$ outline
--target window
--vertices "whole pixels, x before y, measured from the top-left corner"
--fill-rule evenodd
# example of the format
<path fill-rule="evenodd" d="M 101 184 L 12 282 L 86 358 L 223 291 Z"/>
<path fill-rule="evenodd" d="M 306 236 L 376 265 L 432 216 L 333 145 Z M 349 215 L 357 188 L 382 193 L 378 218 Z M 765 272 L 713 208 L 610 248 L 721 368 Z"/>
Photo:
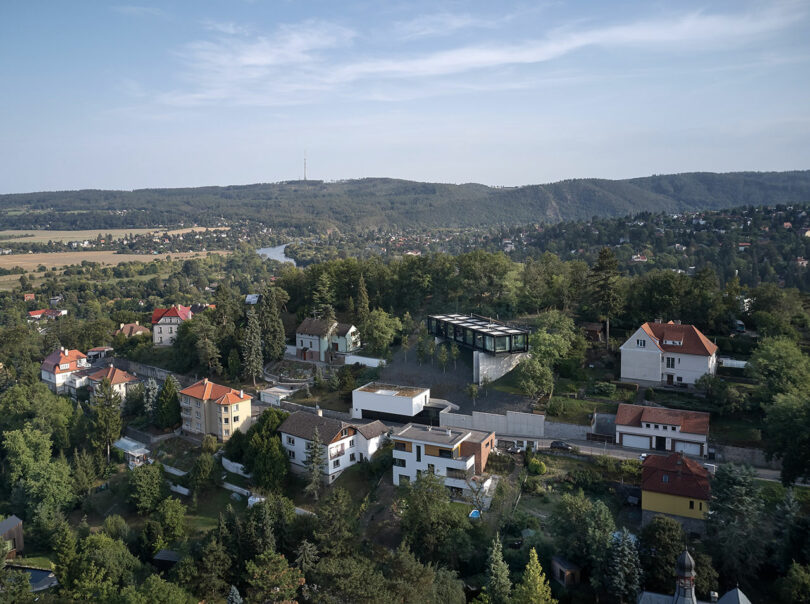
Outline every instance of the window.
<path fill-rule="evenodd" d="M 677 377 L 677 382 L 682 382 L 683 380 L 684 379 L 680 376 Z"/>
<path fill-rule="evenodd" d="M 350 456 L 350 462 L 354 462 L 356 461 L 356 457 L 355 453 L 351 453 Z"/>
<path fill-rule="evenodd" d="M 341 432 L 341 436 L 345 437 L 348 436 L 348 429 L 344 428 Z"/>
<path fill-rule="evenodd" d="M 199 411 L 197 411 L 195 415 L 196 415 L 196 418 L 201 418 L 201 415 Z"/>
<path fill-rule="evenodd" d="M 302 348 L 303 348 L 303 340 L 300 340 L 299 343 L 299 347 Z"/>
<path fill-rule="evenodd" d="M 198 401 L 196 401 L 196 407 L 198 407 L 198 409 L 201 405 L 201 403 L 198 399 Z"/>
<path fill-rule="evenodd" d="M 699 509 L 701 512 L 703 508 L 702 503 L 701 501 L 699 504 Z"/>
<path fill-rule="evenodd" d="M 692 510 L 694 509 L 694 501 L 692 500 L 690 500 L 689 505 L 689 509 Z"/>
<path fill-rule="evenodd" d="M 238 412 L 239 408 L 239 405 L 237 404 L 233 406 L 233 412 Z"/>
<path fill-rule="evenodd" d="M 676 427 L 675 426 L 671 426 L 671 430 L 674 431 L 676 430 Z"/>
<path fill-rule="evenodd" d="M 393 461 L 393 465 L 399 467 L 406 467 L 406 460 L 402 459 L 394 458 Z"/>
<path fill-rule="evenodd" d="M 225 428 L 224 433 L 225 436 L 229 436 L 229 431 L 230 430 L 226 429 Z"/>
<path fill-rule="evenodd" d="M 646 425 L 646 428 L 648 428 L 648 430 L 651 426 L 648 422 Z"/>
<path fill-rule="evenodd" d="M 355 440 L 353 437 L 349 442 L 349 446 L 350 448 L 355 446 Z"/>
<path fill-rule="evenodd" d="M 672 357 L 667 357 L 666 360 L 666 368 L 671 369 L 675 368 L 675 359 Z"/>
<path fill-rule="evenodd" d="M 287 436 L 286 439 L 287 444 L 293 445 L 295 444 L 295 440 L 293 437 L 289 436 Z"/>
<path fill-rule="evenodd" d="M 638 339 L 637 342 L 637 347 L 641 348 L 645 348 L 646 346 L 646 341 L 642 339 Z"/>
<path fill-rule="evenodd" d="M 452 453 L 450 450 L 444 449 L 439 449 L 439 457 L 442 458 L 451 459 L 452 457 Z"/>
<path fill-rule="evenodd" d="M 657 424 L 655 424 L 654 427 L 655 430 L 658 430 L 659 429 L 659 425 Z"/>
<path fill-rule="evenodd" d="M 417 462 L 421 462 L 421 449 L 422 449 L 421 445 L 416 445 L 416 460 Z"/>
<path fill-rule="evenodd" d="M 229 422 L 229 419 L 226 417 L 223 418 L 223 423 L 226 424 L 230 423 Z"/>
<path fill-rule="evenodd" d="M 434 464 L 428 464 L 427 471 L 431 474 L 435 474 L 435 468 Z"/>
<path fill-rule="evenodd" d="M 335 468 L 339 468 L 340 466 L 340 461 L 341 460 L 337 459 L 333 461 L 332 467 Z"/>
<path fill-rule="evenodd" d="M 405 451 L 406 449 L 406 445 L 404 442 L 396 441 L 395 442 L 395 449 L 401 451 Z"/>
<path fill-rule="evenodd" d="M 239 417 L 238 416 L 234 416 L 233 419 L 233 423 L 237 423 L 239 421 Z"/>
<path fill-rule="evenodd" d="M 287 450 L 288 455 L 290 459 L 295 459 L 295 451 L 289 450 Z"/>
<path fill-rule="evenodd" d="M 59 370 L 68 370 L 69 368 L 69 363 L 65 363 L 67 364 L 60 364 L 59 368 L 61 369 Z"/>
<path fill-rule="evenodd" d="M 663 474 L 662 477 L 662 482 L 664 483 L 668 483 L 669 481 L 669 477 L 667 474 Z"/>

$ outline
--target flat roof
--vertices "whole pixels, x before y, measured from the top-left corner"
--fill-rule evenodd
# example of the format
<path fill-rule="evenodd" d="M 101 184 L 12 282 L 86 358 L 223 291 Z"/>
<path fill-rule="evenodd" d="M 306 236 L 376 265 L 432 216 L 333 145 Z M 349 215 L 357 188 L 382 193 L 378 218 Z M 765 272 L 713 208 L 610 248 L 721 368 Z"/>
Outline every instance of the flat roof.
<path fill-rule="evenodd" d="M 411 424 L 406 425 L 399 431 L 394 433 L 391 438 L 395 439 L 400 438 L 446 445 L 446 446 L 453 447 L 466 439 L 475 442 L 480 442 L 489 436 L 489 433 L 472 430 L 464 430 L 452 428 L 440 427 L 433 427 L 420 424 Z"/>
<path fill-rule="evenodd" d="M 377 394 L 389 396 L 399 396 L 412 398 L 428 391 L 429 389 L 425 388 L 395 385 L 378 382 L 372 382 L 358 388 L 357 390 Z"/>
<path fill-rule="evenodd" d="M 512 327 L 500 321 L 476 315 L 463 315 L 455 314 L 437 315 L 429 315 L 430 318 L 446 322 L 458 326 L 471 329 L 479 332 L 494 336 L 499 336 L 529 334 L 528 330 Z"/>

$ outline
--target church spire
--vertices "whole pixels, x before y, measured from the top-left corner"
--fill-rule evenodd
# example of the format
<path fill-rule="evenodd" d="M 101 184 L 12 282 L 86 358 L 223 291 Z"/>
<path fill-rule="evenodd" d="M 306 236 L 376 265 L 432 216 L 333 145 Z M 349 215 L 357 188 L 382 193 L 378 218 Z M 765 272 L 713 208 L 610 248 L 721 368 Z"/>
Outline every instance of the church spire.
<path fill-rule="evenodd" d="M 672 604 L 697 604 L 694 588 L 695 584 L 695 563 L 693 559 L 686 548 L 678 557 L 676 565 L 676 591 L 673 597 Z"/>

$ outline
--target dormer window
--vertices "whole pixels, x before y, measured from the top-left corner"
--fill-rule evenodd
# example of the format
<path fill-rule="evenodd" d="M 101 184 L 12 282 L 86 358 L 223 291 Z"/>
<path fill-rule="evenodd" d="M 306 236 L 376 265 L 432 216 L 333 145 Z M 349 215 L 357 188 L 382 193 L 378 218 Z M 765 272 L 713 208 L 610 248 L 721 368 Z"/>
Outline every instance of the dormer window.
<path fill-rule="evenodd" d="M 637 347 L 641 348 L 645 348 L 646 344 L 646 340 L 642 339 L 637 339 Z"/>

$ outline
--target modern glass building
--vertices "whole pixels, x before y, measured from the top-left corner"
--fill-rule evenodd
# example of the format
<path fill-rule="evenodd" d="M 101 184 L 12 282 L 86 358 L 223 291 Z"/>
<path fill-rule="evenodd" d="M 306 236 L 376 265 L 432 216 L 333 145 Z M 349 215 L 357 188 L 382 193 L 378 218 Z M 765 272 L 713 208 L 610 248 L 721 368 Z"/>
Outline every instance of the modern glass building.
<path fill-rule="evenodd" d="M 441 337 L 472 349 L 485 352 L 489 354 L 506 354 L 527 352 L 529 348 L 529 331 L 509 326 L 502 322 L 476 315 L 447 314 L 449 315 L 430 315 L 427 320 L 427 326 L 428 332 L 437 337 Z"/>

